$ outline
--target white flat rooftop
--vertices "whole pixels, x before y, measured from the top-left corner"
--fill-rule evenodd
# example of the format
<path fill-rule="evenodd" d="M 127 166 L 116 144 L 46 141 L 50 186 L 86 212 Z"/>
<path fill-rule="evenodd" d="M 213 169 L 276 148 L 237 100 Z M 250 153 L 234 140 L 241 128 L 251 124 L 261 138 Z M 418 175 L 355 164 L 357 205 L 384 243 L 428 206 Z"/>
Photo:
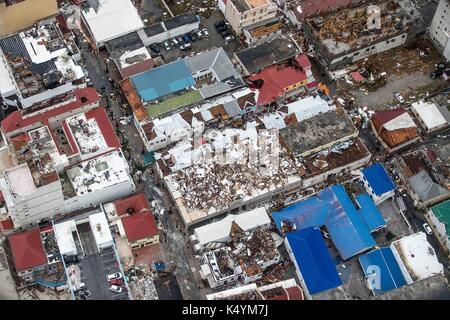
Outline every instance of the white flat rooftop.
<path fill-rule="evenodd" d="M 104 245 L 112 244 L 113 240 L 105 214 L 102 212 L 98 212 L 100 213 L 93 214 L 89 216 L 89 223 L 97 245 L 97 247 L 104 247 Z"/>
<path fill-rule="evenodd" d="M 55 224 L 54 227 L 55 236 L 57 241 L 59 250 L 62 255 L 69 254 L 77 254 L 76 244 L 73 237 L 72 232 L 76 230 L 76 224 L 74 219 L 67 221 Z"/>
<path fill-rule="evenodd" d="M 82 9 L 81 11 L 84 18 L 97 43 L 102 43 L 140 29 L 144 27 L 144 25 L 136 9 L 130 0 L 98 0 L 98 10 L 96 11 L 91 6 L 88 10 Z"/>
<path fill-rule="evenodd" d="M 422 101 L 412 103 L 411 108 L 417 113 L 424 123 L 429 130 L 435 128 L 437 128 L 446 124 L 447 124 L 447 121 L 441 113 L 438 107 L 434 103 L 430 103 Z"/>
<path fill-rule="evenodd" d="M 126 181 L 131 180 L 128 170 L 128 165 L 125 158 L 120 150 L 116 150 L 112 152 L 87 161 L 82 162 L 66 170 L 77 195 L 81 195 L 101 190 Z"/>
<path fill-rule="evenodd" d="M 151 56 L 147 49 L 148 48 L 143 47 L 132 51 L 127 51 L 120 56 L 118 60 L 121 67 L 121 68 L 125 68 L 131 66 L 136 63 L 150 59 L 151 59 Z"/>
<path fill-rule="evenodd" d="M 11 169 L 5 170 L 5 177 L 13 193 L 18 196 L 26 196 L 31 194 L 35 192 L 36 190 L 35 184 L 29 168 L 26 163 Z"/>
<path fill-rule="evenodd" d="M 404 237 L 392 243 L 391 246 L 398 254 L 402 260 L 406 268 L 414 281 L 422 280 L 437 274 L 443 274 L 444 271 L 443 266 L 438 260 L 435 250 L 427 240 L 427 235 L 423 232 L 417 232 L 419 233 Z"/>

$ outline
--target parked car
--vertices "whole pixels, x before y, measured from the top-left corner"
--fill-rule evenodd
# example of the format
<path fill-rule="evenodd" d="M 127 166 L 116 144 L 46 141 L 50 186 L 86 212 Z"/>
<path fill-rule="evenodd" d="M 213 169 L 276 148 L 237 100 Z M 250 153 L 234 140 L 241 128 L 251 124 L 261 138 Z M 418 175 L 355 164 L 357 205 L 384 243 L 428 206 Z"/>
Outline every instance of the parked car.
<path fill-rule="evenodd" d="M 221 33 L 228 30 L 229 29 L 227 25 L 224 25 L 220 26 L 216 28 L 217 32 Z"/>
<path fill-rule="evenodd" d="M 179 36 L 175 38 L 178 42 L 179 44 L 180 45 L 184 43 L 183 38 L 180 36 Z"/>
<path fill-rule="evenodd" d="M 184 50 L 190 50 L 192 47 L 190 43 L 186 43 L 180 46 L 180 50 L 186 51 Z"/>
<path fill-rule="evenodd" d="M 185 44 L 190 43 L 191 41 L 191 39 L 189 35 L 187 34 L 186 34 L 182 36 L 183 42 Z"/>
<path fill-rule="evenodd" d="M 231 35 L 230 35 L 228 37 L 227 35 L 224 39 L 226 44 L 227 43 L 228 43 L 234 39 L 235 38 Z"/>
<path fill-rule="evenodd" d="M 214 26 L 216 29 L 222 26 L 225 26 L 226 24 L 226 23 L 223 19 L 222 21 L 216 22 L 214 25 Z"/>
<path fill-rule="evenodd" d="M 428 223 L 424 223 L 423 226 L 423 227 L 425 231 L 428 235 L 431 235 L 433 232 L 429 224 Z"/>
<path fill-rule="evenodd" d="M 119 272 L 115 272 L 117 273 L 110 274 L 107 276 L 107 280 L 109 281 L 115 279 L 122 279 L 123 277 L 121 273 Z"/>
<path fill-rule="evenodd" d="M 194 33 L 198 40 L 201 40 L 203 38 L 203 34 L 202 34 L 201 30 L 197 29 L 193 31 L 195 32 Z"/>
<path fill-rule="evenodd" d="M 113 279 L 109 281 L 110 285 L 115 285 L 119 286 L 123 284 L 123 283 L 122 279 Z"/>
<path fill-rule="evenodd" d="M 205 28 L 201 30 L 203 31 L 202 32 L 205 38 L 209 38 L 209 33 L 207 29 Z"/>
<path fill-rule="evenodd" d="M 151 44 L 150 47 L 151 51 L 153 51 L 153 52 L 158 54 L 159 52 L 160 54 L 160 47 L 159 49 L 158 45 L 154 44 Z"/>
<path fill-rule="evenodd" d="M 169 42 L 170 41 L 165 41 L 163 44 L 166 51 L 172 50 L 171 49 Z"/>
<path fill-rule="evenodd" d="M 122 293 L 123 289 L 122 291 L 122 287 L 114 285 L 111 285 L 109 288 L 110 291 L 117 293 Z"/>
<path fill-rule="evenodd" d="M 172 45 L 172 46 L 176 47 L 180 45 L 180 42 L 175 38 L 171 39 L 170 41 Z"/>
<path fill-rule="evenodd" d="M 444 74 L 444 69 L 438 69 L 434 70 L 431 74 L 431 78 L 434 79 L 438 78 L 438 77 L 442 76 L 443 72 Z"/>
<path fill-rule="evenodd" d="M 401 94 L 400 93 L 396 93 L 395 96 L 397 100 L 401 103 L 404 103 L 405 101 L 405 100 Z"/>
<path fill-rule="evenodd" d="M 193 31 L 188 34 L 191 39 L 191 42 L 195 42 L 197 39 L 196 35 Z"/>

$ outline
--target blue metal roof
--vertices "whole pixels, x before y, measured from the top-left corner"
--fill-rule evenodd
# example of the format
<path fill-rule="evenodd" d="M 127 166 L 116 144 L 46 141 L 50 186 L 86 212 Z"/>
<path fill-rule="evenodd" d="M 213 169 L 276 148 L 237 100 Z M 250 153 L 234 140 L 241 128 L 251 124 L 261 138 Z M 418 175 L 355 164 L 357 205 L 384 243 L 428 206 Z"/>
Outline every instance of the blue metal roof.
<path fill-rule="evenodd" d="M 343 285 L 341 280 L 319 229 L 311 227 L 286 234 L 287 240 L 294 256 L 296 263 L 303 278 L 310 294 L 314 294 Z"/>
<path fill-rule="evenodd" d="M 294 224 L 295 229 L 300 230 L 309 227 L 326 227 L 335 246 L 339 253 L 341 258 L 345 260 L 376 245 L 375 241 L 371 235 L 369 230 L 363 218 L 357 210 L 350 199 L 345 190 L 340 184 L 327 188 L 318 193 L 316 196 L 283 209 L 271 214 L 278 228 L 281 230 L 284 222 L 289 222 Z"/>
<path fill-rule="evenodd" d="M 359 261 L 362 268 L 374 295 L 379 295 L 383 293 L 402 286 L 406 284 L 406 281 L 402 273 L 397 261 L 394 256 L 391 249 L 389 247 L 385 247 L 370 252 L 359 257 Z"/>
<path fill-rule="evenodd" d="M 195 82 L 184 60 L 180 60 L 167 64 L 161 66 L 131 77 L 130 78 L 137 92 L 143 101 L 151 101 L 190 87 L 195 85 Z"/>
<path fill-rule="evenodd" d="M 381 228 L 386 227 L 386 223 L 381 213 L 373 201 L 369 194 L 364 193 L 357 196 L 356 199 L 360 207 L 358 211 L 370 231 L 373 232 Z"/>
<path fill-rule="evenodd" d="M 383 166 L 379 163 L 376 163 L 371 166 L 363 169 L 362 172 L 363 176 L 365 177 L 372 189 L 377 196 L 380 196 L 395 189 L 396 188 L 394 184 Z"/>

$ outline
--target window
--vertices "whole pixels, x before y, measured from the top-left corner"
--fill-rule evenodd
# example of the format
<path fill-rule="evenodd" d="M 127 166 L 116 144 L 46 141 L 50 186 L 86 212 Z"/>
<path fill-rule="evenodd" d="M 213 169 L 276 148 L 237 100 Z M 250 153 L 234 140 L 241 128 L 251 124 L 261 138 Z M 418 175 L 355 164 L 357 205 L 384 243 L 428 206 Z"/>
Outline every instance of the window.
<path fill-rule="evenodd" d="M 264 10 L 265 9 L 261 9 L 260 12 L 260 14 L 262 14 Z"/>

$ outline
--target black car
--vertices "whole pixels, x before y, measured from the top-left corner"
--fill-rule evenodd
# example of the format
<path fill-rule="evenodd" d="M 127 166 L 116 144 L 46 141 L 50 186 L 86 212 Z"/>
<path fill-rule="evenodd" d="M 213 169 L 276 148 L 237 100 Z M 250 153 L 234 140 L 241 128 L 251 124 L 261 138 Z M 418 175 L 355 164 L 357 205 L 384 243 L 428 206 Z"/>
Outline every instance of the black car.
<path fill-rule="evenodd" d="M 220 33 L 228 30 L 228 26 L 227 25 L 223 25 L 221 26 L 217 28 L 216 27 L 217 32 L 218 32 Z"/>
<path fill-rule="evenodd" d="M 194 32 L 190 32 L 188 35 L 190 36 L 191 40 L 191 42 L 195 42 L 197 39 L 197 37 Z"/>
<path fill-rule="evenodd" d="M 158 54 L 159 52 L 160 54 L 160 48 L 155 44 L 151 44 L 153 45 L 150 45 L 151 52 L 152 50 L 153 52 Z"/>
<path fill-rule="evenodd" d="M 223 19 L 222 21 L 216 22 L 214 25 L 214 26 L 217 30 L 218 28 L 226 25 L 226 23 Z"/>
<path fill-rule="evenodd" d="M 444 72 L 444 70 L 442 69 L 438 69 L 434 71 L 431 74 L 431 78 L 434 79 L 435 79 L 441 76 Z"/>

